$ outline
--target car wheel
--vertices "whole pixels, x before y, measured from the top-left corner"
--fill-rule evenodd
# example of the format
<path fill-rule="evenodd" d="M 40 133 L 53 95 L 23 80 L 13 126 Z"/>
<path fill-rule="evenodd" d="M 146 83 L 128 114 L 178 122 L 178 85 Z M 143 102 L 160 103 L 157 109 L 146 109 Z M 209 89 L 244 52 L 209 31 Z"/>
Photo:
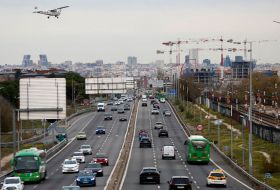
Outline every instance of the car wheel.
<path fill-rule="evenodd" d="M 162 158 L 164 161 L 165 158 L 162 154 Z"/>
<path fill-rule="evenodd" d="M 159 181 L 158 179 L 157 184 L 160 184 L 160 180 Z"/>

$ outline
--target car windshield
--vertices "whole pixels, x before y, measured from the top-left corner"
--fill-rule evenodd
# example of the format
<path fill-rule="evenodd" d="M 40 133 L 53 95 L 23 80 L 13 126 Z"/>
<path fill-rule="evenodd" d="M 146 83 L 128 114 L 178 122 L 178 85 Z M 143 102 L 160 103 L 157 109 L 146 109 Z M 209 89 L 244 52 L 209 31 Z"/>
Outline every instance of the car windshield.
<path fill-rule="evenodd" d="M 156 122 L 156 125 L 161 125 L 163 123 L 161 122 Z"/>
<path fill-rule="evenodd" d="M 208 143 L 205 141 L 192 141 L 192 147 L 193 145 L 194 149 L 198 150 L 201 150 L 205 148 L 206 147 Z"/>
<path fill-rule="evenodd" d="M 81 152 L 75 152 L 74 151 L 73 156 L 83 156 L 83 153 Z"/>
<path fill-rule="evenodd" d="M 84 132 L 80 132 L 77 134 L 81 135 L 85 135 L 85 133 Z"/>
<path fill-rule="evenodd" d="M 71 186 L 73 187 L 63 187 L 62 190 L 80 190 L 80 187 L 76 186 Z"/>
<path fill-rule="evenodd" d="M 104 154 L 96 154 L 96 158 L 106 158 L 108 157 Z"/>
<path fill-rule="evenodd" d="M 216 177 L 224 177 L 224 174 L 222 173 L 211 173 L 211 176 Z"/>
<path fill-rule="evenodd" d="M 109 113 L 105 113 L 105 116 L 110 116 L 113 115 Z"/>
<path fill-rule="evenodd" d="M 144 171 L 142 172 L 156 172 L 158 170 L 154 168 L 146 168 L 142 170 Z"/>
<path fill-rule="evenodd" d="M 3 183 L 8 184 L 18 184 L 20 182 L 19 179 L 13 178 L 8 178 L 10 179 L 5 179 L 5 182 Z"/>
<path fill-rule="evenodd" d="M 187 178 L 173 178 L 173 183 L 178 184 L 188 184 L 189 183 L 189 179 Z"/>
<path fill-rule="evenodd" d="M 88 168 L 101 168 L 102 167 L 100 163 L 89 163 L 87 167 Z"/>
<path fill-rule="evenodd" d="M 64 161 L 65 166 L 66 165 L 73 164 L 77 164 L 77 162 L 73 160 L 68 160 Z"/>
<path fill-rule="evenodd" d="M 81 145 L 82 150 L 83 149 L 87 149 L 91 148 L 90 145 Z"/>
<path fill-rule="evenodd" d="M 104 129 L 104 127 L 100 127 L 102 126 L 96 128 L 99 130 Z"/>
<path fill-rule="evenodd" d="M 35 171 L 39 169 L 39 162 L 38 157 L 28 156 L 22 156 L 20 157 L 16 157 L 15 160 L 15 170 L 19 172 L 22 171 L 31 171 L 29 172 Z"/>
<path fill-rule="evenodd" d="M 94 174 L 90 172 L 82 171 L 80 172 L 79 172 L 78 176 L 94 176 Z"/>

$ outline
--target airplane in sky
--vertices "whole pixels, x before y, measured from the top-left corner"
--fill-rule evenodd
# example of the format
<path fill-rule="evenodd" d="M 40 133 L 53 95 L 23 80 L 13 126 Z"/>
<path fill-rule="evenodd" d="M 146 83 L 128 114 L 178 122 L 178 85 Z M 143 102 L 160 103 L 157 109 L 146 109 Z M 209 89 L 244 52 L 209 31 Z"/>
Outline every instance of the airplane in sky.
<path fill-rule="evenodd" d="M 49 19 L 52 15 L 53 16 L 57 18 L 59 18 L 59 17 L 61 13 L 62 9 L 70 7 L 68 6 L 62 6 L 64 7 L 60 7 L 55 9 L 44 11 L 34 11 L 33 13 L 44 14 L 44 15 L 48 15 L 47 19 L 48 17 Z M 35 10 L 39 9 L 36 7 L 35 7 Z"/>
<path fill-rule="evenodd" d="M 280 22 L 278 21 L 272 21 L 279 24 L 280 24 Z"/>

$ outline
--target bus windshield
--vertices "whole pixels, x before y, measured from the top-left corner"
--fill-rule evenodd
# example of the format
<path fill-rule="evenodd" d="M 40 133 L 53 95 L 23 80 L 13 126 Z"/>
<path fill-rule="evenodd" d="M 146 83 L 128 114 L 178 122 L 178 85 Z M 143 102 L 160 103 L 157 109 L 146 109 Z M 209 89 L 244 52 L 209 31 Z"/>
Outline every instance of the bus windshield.
<path fill-rule="evenodd" d="M 39 167 L 39 161 L 38 157 L 29 156 L 26 156 L 22 157 L 16 157 L 15 160 L 15 166 L 14 170 L 17 172 L 23 172 L 21 171 L 27 172 L 25 171 L 31 172 L 38 171 Z"/>
<path fill-rule="evenodd" d="M 194 149 L 197 150 L 201 150 L 205 149 L 208 143 L 205 141 L 193 141 L 191 142 Z"/>

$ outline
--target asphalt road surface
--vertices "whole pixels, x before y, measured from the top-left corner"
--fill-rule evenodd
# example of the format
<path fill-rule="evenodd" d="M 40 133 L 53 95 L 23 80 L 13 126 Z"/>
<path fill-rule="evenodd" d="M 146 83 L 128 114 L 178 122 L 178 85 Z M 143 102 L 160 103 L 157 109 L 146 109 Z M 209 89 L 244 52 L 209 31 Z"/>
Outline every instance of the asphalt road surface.
<path fill-rule="evenodd" d="M 193 181 L 192 185 L 192 189 L 217 189 L 214 187 L 206 187 L 206 178 L 211 170 L 216 169 L 217 167 L 212 161 L 207 165 L 191 165 L 186 163 L 186 145 L 184 145 L 187 136 L 172 112 L 172 117 L 164 117 L 162 114 L 162 110 L 166 108 L 172 110 L 167 103 L 162 103 L 161 106 L 159 115 L 151 115 L 151 111 L 152 107 L 148 101 L 148 107 L 141 107 L 141 103 L 138 111 L 136 128 L 135 137 L 133 141 L 133 146 L 129 163 L 125 178 L 122 185 L 122 190 L 129 190 L 161 189 L 168 189 L 168 185 L 167 181 L 171 179 L 172 176 L 188 176 Z M 226 164 L 213 150 L 211 153 L 211 159 L 228 173 L 227 182 L 227 188 L 222 189 L 234 189 L 239 190 L 252 189 L 247 182 Z M 157 167 L 161 172 L 161 184 L 139 184 L 139 174 L 143 167 L 148 167 L 151 166 Z M 141 128 L 149 131 L 153 143 L 151 148 L 139 148 L 138 133 L 137 133 Z M 165 145 L 174 145 L 177 149 L 175 160 L 162 160 L 162 155 L 161 148 Z M 169 133 L 169 138 L 158 138 L 158 130 L 153 129 L 154 125 L 156 121 L 163 121 L 166 125 L 166 127 Z"/>
<path fill-rule="evenodd" d="M 86 156 L 86 164 L 80 164 L 80 170 L 82 169 L 91 161 L 94 154 L 98 152 L 106 153 L 109 158 L 109 166 L 103 166 L 104 177 L 97 177 L 96 181 L 97 185 L 94 189 L 104 189 L 104 188 L 118 157 L 124 138 L 128 125 L 128 121 L 120 122 L 119 119 L 120 114 L 113 112 L 113 120 L 104 121 L 104 112 L 92 112 L 79 116 L 68 131 L 70 141 L 68 145 L 52 159 L 47 163 L 48 176 L 46 180 L 40 183 L 36 184 L 25 184 L 25 189 L 28 190 L 34 189 L 41 190 L 59 190 L 62 186 L 73 185 L 75 184 L 75 178 L 77 174 L 62 174 L 62 170 L 61 165 L 65 159 L 70 157 L 73 152 L 79 149 L 80 145 L 85 144 L 90 144 L 93 149 L 93 155 L 89 155 Z M 97 125 L 103 125 L 106 129 L 106 135 L 95 135 L 95 129 Z M 78 132 L 82 130 L 86 132 L 87 136 L 87 140 L 76 140 L 75 136 Z M 126 110 L 126 114 L 129 119 L 130 112 Z M 92 189 L 92 187 L 84 187 L 81 189 Z M 109 110 L 110 108 L 106 108 Z M 131 107 L 132 109 L 132 102 Z"/>

